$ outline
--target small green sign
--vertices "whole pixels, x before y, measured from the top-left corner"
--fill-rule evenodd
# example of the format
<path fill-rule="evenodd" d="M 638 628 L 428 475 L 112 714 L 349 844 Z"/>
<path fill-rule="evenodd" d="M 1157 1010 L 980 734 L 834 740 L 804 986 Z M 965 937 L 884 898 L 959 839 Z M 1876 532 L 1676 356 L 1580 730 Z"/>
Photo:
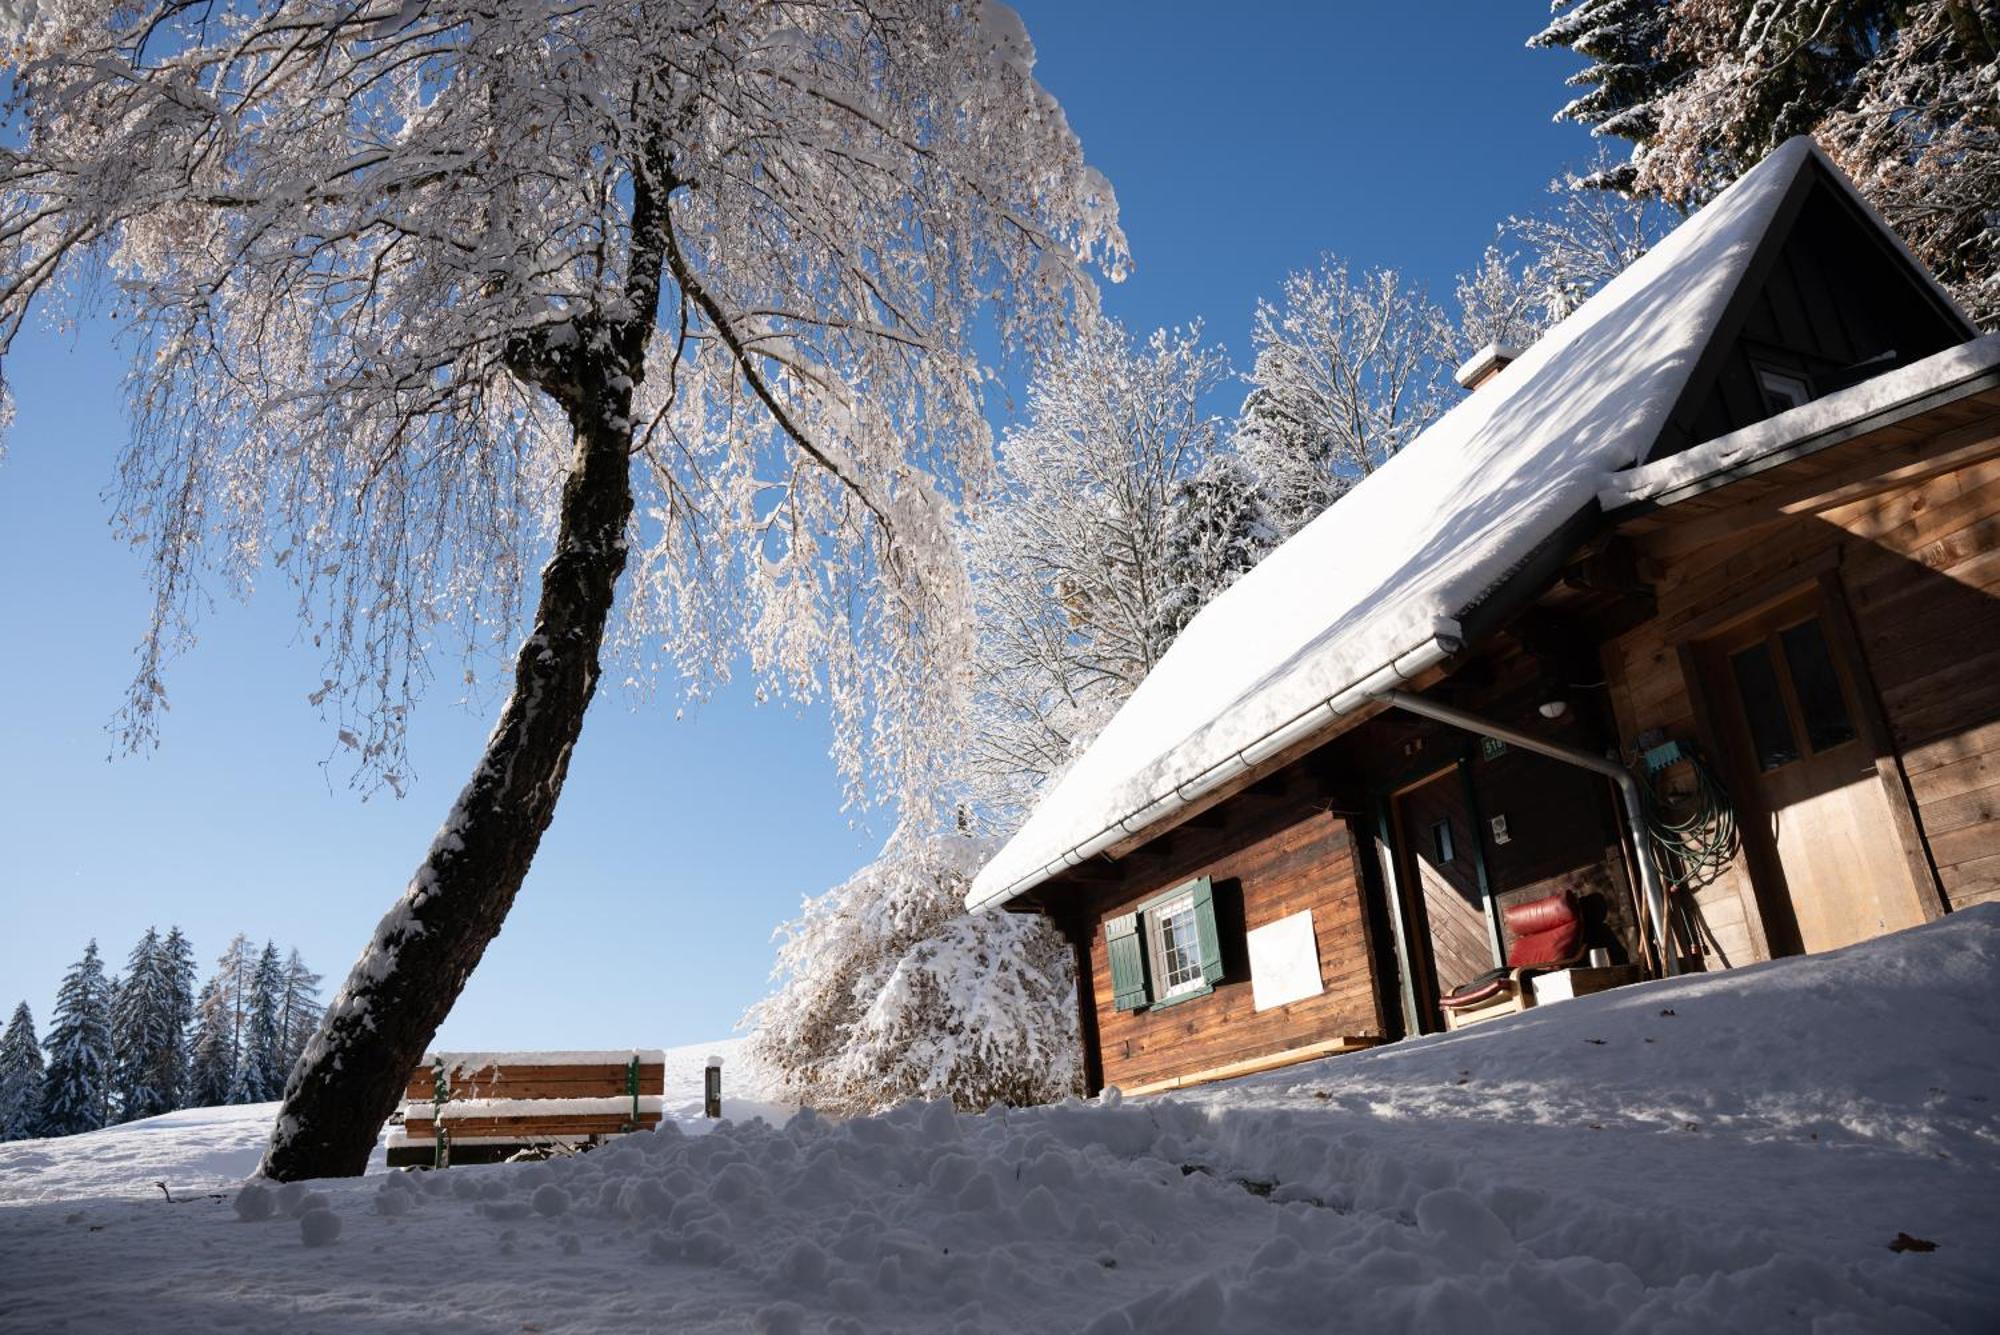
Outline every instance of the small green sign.
<path fill-rule="evenodd" d="M 1496 738 L 1486 737 L 1481 739 L 1480 752 L 1482 760 L 1493 760 L 1506 753 L 1508 748 L 1506 743 Z"/>

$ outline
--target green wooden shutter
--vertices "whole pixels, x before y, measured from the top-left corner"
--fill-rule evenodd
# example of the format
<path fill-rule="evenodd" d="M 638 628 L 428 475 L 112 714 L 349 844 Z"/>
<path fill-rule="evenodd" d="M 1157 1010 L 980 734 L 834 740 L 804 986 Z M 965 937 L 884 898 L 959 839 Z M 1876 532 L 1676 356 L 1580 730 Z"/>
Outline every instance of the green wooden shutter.
<path fill-rule="evenodd" d="M 1136 912 L 1106 920 L 1104 928 L 1112 975 L 1115 1010 L 1126 1011 L 1143 1008 L 1148 1002 L 1143 947 Z"/>
<path fill-rule="evenodd" d="M 1210 879 L 1204 876 L 1193 883 L 1192 891 L 1198 941 L 1204 979 L 1212 986 L 1221 979 L 1224 971 Z"/>

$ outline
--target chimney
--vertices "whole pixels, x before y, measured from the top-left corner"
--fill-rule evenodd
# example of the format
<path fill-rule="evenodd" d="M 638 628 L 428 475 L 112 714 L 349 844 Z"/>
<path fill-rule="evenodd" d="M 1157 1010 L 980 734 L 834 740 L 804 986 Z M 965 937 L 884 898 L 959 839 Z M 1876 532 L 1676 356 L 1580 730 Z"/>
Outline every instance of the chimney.
<path fill-rule="evenodd" d="M 1522 354 L 1522 348 L 1496 342 L 1488 344 L 1476 352 L 1456 369 L 1454 377 L 1458 384 L 1469 391 L 1476 390 L 1490 381 Z"/>

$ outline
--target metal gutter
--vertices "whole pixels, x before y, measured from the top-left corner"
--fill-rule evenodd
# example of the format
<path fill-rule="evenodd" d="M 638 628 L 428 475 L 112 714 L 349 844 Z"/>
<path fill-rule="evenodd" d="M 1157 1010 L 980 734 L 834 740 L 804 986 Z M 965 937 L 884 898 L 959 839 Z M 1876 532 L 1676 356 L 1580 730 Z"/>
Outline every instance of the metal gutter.
<path fill-rule="evenodd" d="M 1397 689 L 1389 689 L 1378 696 L 1385 704 L 1597 773 L 1611 780 L 1619 789 L 1636 860 L 1648 917 L 1663 969 L 1669 977 L 1678 973 L 1678 961 L 1667 931 L 1665 889 L 1652 858 L 1643 798 L 1637 779 L 1621 765 L 1583 750 L 1543 739 L 1489 719 Z"/>
<path fill-rule="evenodd" d="M 1366 677 L 1323 700 L 1150 801 L 1038 868 L 968 905 L 974 912 L 1002 903 L 1102 853 L 1123 840 L 1142 833 L 1199 801 L 1217 788 L 1260 765 L 1294 745 L 1330 728 L 1341 718 L 1381 698 L 1385 692 L 1412 681 L 1463 647 L 1458 622 L 1440 617 L 1434 624 L 1433 634 Z"/>

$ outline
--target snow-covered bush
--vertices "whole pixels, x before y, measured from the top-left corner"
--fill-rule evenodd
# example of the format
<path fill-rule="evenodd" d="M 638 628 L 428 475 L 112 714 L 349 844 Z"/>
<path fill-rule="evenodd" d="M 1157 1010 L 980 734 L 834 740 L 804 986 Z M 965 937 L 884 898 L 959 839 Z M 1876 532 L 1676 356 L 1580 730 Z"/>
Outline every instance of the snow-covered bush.
<path fill-rule="evenodd" d="M 960 1108 L 1047 1102 L 1080 1090 L 1080 1070 L 1070 950 L 1043 918 L 998 913 L 966 914 L 963 899 L 970 878 L 992 850 L 987 842 L 959 833 L 920 834 L 904 825 L 890 837 L 877 859 L 839 886 L 805 902 L 799 917 L 778 930 L 777 991 L 750 1011 L 752 1057 L 770 1072 L 778 1098 L 842 1114 L 870 1113 L 910 1099 L 949 1099 Z"/>

